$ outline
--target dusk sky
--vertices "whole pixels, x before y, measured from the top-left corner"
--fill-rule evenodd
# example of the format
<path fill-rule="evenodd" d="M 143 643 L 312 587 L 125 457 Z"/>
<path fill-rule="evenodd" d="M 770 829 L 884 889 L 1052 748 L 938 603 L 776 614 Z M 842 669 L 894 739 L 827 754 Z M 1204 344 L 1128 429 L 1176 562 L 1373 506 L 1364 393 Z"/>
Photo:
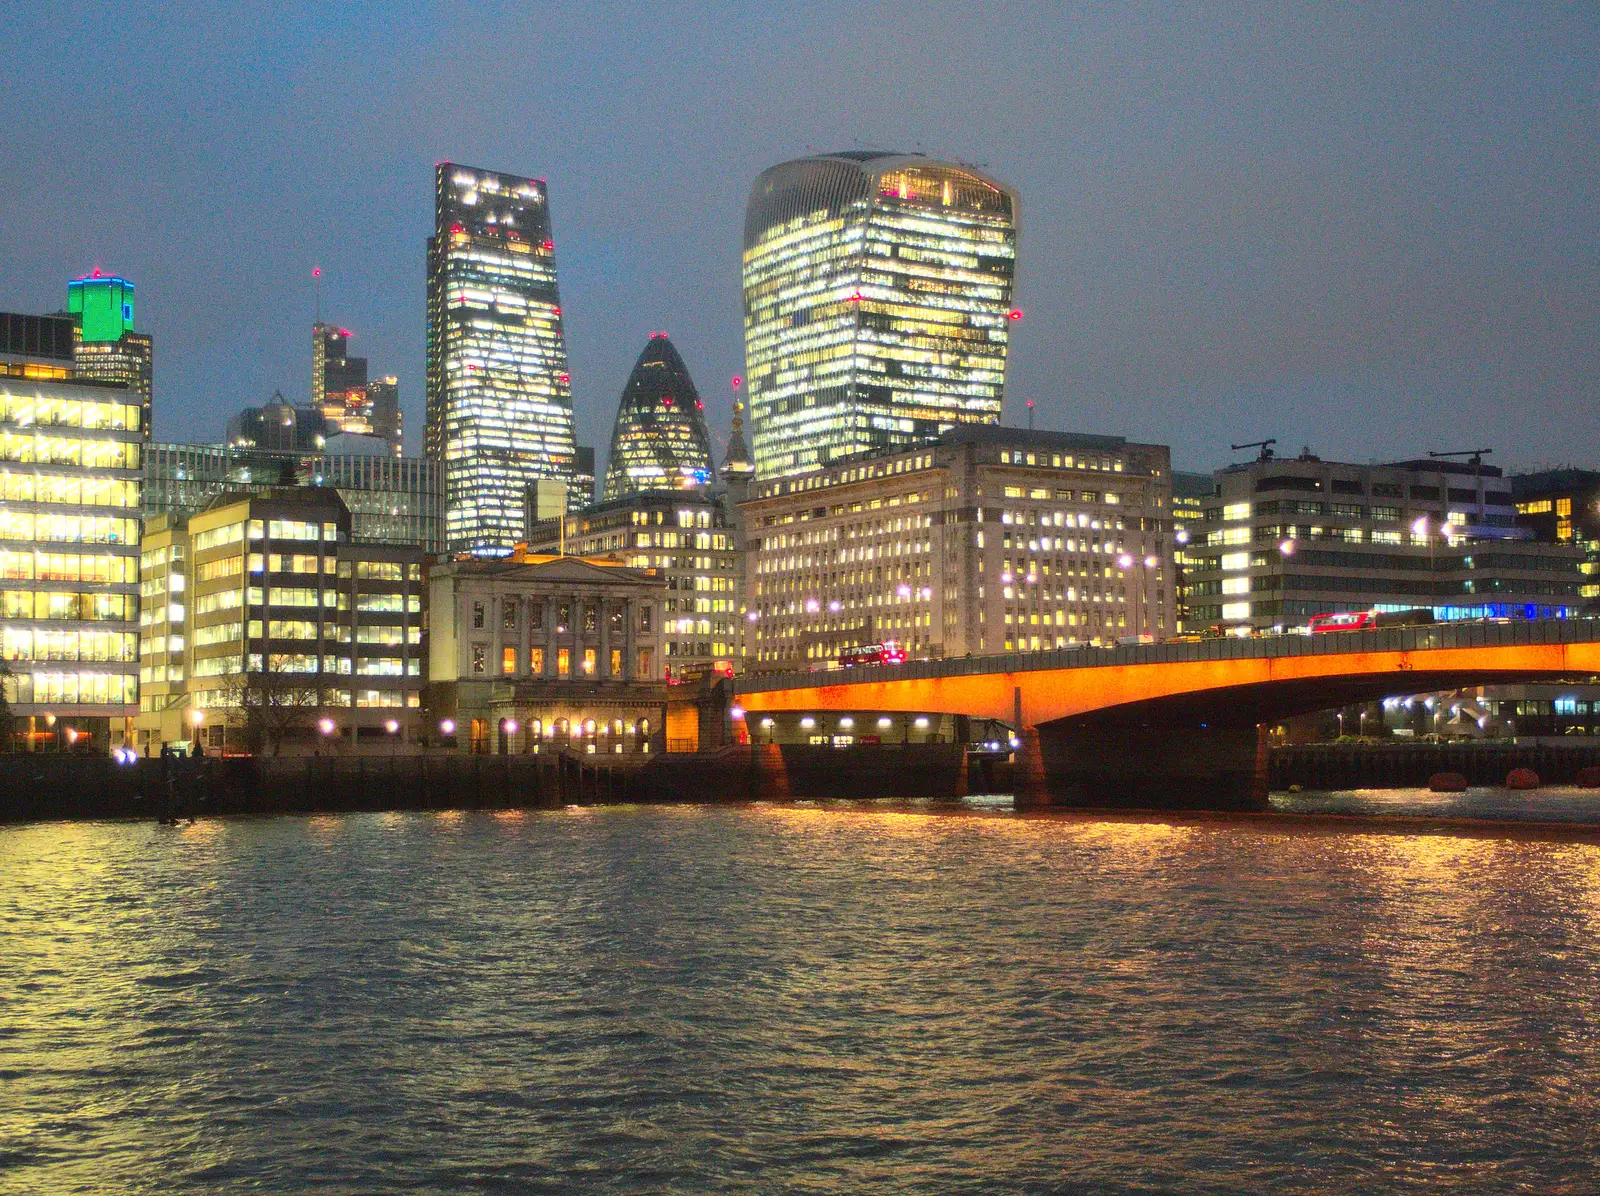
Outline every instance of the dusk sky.
<path fill-rule="evenodd" d="M 0 221 L 0 310 L 46 312 L 64 307 L 66 279 L 97 267 L 137 282 L 138 326 L 156 337 L 156 437 L 166 440 L 219 440 L 228 414 L 280 390 L 294 402 L 308 399 L 314 264 L 323 268 L 323 313 L 353 330 L 374 374 L 399 373 L 410 451 L 420 447 L 423 409 L 424 243 L 431 224 L 433 163 L 444 159 L 548 179 L 580 437 L 604 453 L 621 388 L 650 331 L 669 331 L 705 397 L 719 455 L 727 437 L 728 379 L 743 370 L 739 264 L 743 204 L 763 168 L 811 152 L 860 147 L 925 151 L 981 164 L 1021 192 L 1018 305 L 1005 419 L 1020 424 L 1031 396 L 1039 425 L 1171 443 L 1178 468 L 1208 469 L 1231 460 L 1228 443 L 1276 435 L 1281 449 L 1361 461 L 1492 445 L 1503 466 L 1600 465 L 1600 233 L 1600 5 L 1023 5 L 995 3 L 627 4 L 313 4 L 7 4 Z"/>

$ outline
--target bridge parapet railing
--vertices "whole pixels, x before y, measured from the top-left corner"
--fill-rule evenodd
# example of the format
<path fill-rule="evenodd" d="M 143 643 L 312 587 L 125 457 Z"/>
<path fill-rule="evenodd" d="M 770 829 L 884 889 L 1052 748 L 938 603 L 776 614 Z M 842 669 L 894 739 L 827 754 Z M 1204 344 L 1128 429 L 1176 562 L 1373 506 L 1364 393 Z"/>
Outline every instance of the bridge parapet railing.
<path fill-rule="evenodd" d="M 742 679 L 736 686 L 736 692 L 938 678 L 974 674 L 993 674 L 1124 665 L 1199 662 L 1312 655 L 1346 655 L 1382 651 L 1403 651 L 1592 642 L 1600 639 L 1600 619 L 1584 619 L 1443 623 L 1319 635 L 1293 634 L 1246 638 L 1228 637 L 1189 643 L 1162 643 L 1098 648 L 1083 646 L 1028 652 L 954 658 Z"/>

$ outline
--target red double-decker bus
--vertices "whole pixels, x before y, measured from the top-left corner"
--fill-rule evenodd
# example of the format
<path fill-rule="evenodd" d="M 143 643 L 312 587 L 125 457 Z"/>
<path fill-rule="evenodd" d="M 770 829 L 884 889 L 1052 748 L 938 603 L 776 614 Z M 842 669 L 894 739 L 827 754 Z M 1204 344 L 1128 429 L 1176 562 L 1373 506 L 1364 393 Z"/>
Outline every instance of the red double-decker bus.
<path fill-rule="evenodd" d="M 891 640 L 882 642 L 846 648 L 840 654 L 839 661 L 840 667 L 851 667 L 861 665 L 876 665 L 903 662 L 906 658 L 905 650 L 898 641 Z"/>
<path fill-rule="evenodd" d="M 1411 626 L 1431 624 L 1435 619 L 1432 611 L 1424 607 L 1410 610 L 1381 612 L 1373 610 L 1320 614 L 1309 619 L 1309 630 L 1311 634 L 1319 634 L 1398 626 Z"/>

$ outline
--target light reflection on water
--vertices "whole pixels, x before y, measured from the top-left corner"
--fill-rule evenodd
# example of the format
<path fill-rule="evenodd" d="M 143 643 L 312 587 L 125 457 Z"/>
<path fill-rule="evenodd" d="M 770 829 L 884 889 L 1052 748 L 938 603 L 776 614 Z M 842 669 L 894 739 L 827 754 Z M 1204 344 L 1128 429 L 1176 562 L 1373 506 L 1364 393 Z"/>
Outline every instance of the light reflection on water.
<path fill-rule="evenodd" d="M 1277 820 L 1095 818 L 832 803 L 744 808 L 607 808 L 510 815 L 444 813 L 205 821 L 175 830 L 143 824 L 52 824 L 0 829 L 0 1190 L 32 1191 L 882 1191 L 1595 1190 L 1600 849 L 1594 842 L 1299 827 Z"/>

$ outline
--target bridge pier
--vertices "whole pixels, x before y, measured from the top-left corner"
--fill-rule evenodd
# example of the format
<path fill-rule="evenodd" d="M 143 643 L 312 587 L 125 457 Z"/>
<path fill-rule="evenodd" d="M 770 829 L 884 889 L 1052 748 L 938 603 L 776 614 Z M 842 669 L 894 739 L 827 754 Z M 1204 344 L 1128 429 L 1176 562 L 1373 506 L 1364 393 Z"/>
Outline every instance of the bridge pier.
<path fill-rule="evenodd" d="M 1268 785 L 1265 727 L 1134 723 L 1088 720 L 1056 723 L 1022 730 L 1016 765 L 1015 803 L 1019 809 L 1057 805 L 1081 807 L 1239 810 L 1266 809 Z"/>

